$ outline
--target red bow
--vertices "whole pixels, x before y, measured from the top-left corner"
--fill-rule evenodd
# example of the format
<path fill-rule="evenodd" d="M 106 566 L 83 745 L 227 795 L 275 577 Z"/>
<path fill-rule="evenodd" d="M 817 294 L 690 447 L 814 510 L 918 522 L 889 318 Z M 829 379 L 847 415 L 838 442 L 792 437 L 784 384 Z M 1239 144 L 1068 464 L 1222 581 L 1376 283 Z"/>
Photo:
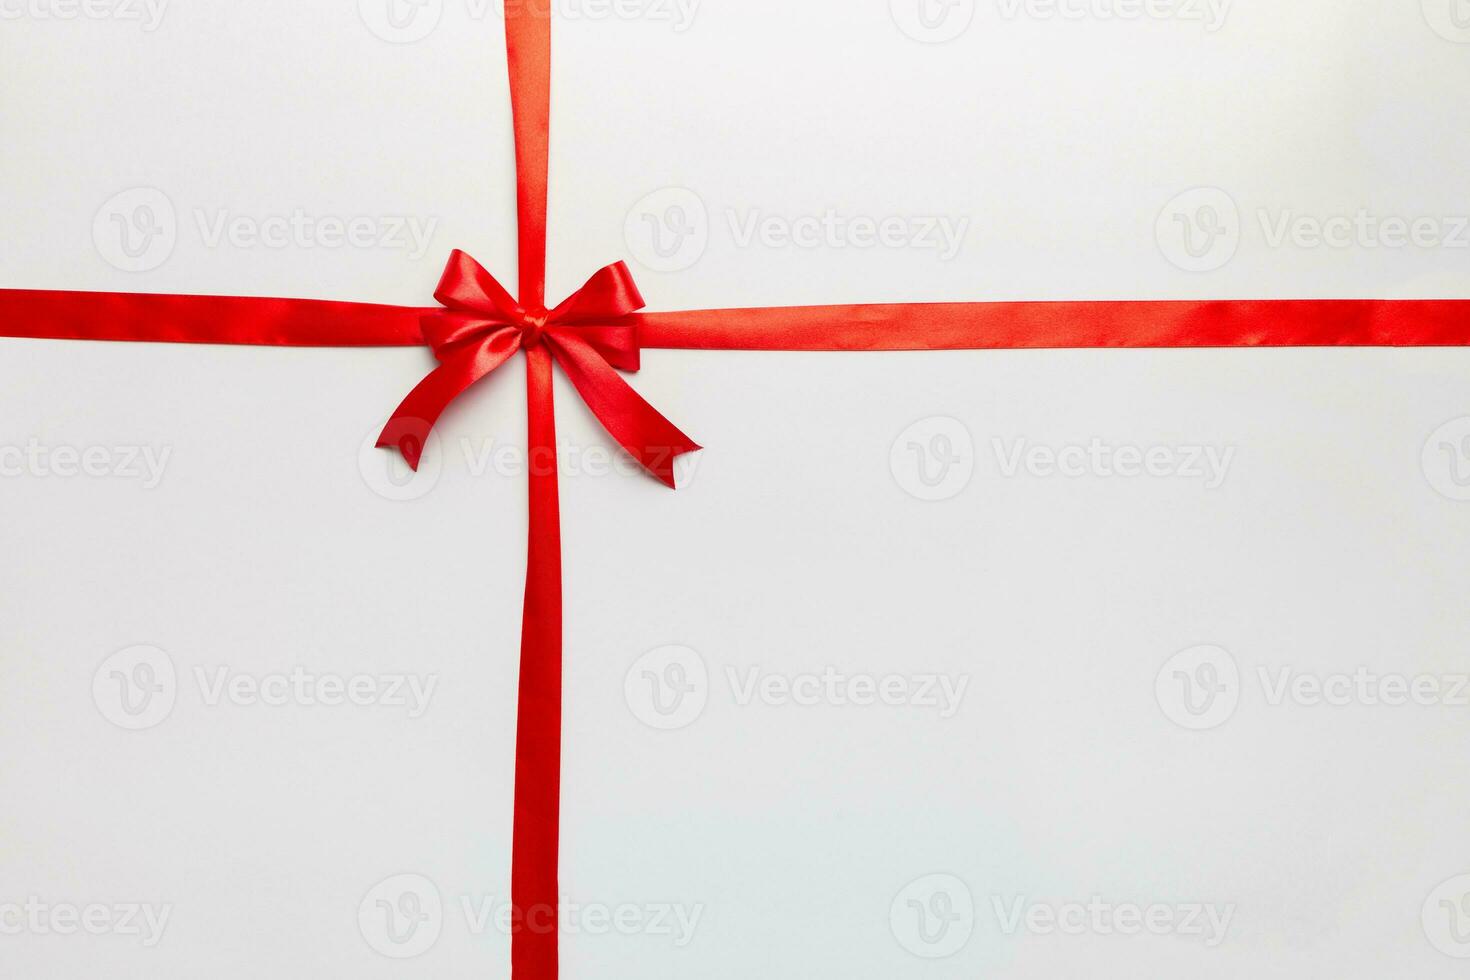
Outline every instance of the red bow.
<path fill-rule="evenodd" d="M 465 391 L 509 360 L 519 349 L 532 350 L 544 344 L 609 434 L 649 472 L 667 486 L 674 487 L 673 462 L 678 456 L 701 448 L 653 408 L 616 371 L 637 372 L 641 365 L 637 323 L 629 317 L 645 305 L 626 265 L 622 261 L 598 271 L 584 286 L 551 311 L 523 308 L 475 259 L 455 249 L 434 297 L 447 309 L 423 316 L 420 324 L 440 364 L 402 403 L 379 439 L 378 447 L 397 448 L 416 471 L 427 435 L 449 405 Z"/>

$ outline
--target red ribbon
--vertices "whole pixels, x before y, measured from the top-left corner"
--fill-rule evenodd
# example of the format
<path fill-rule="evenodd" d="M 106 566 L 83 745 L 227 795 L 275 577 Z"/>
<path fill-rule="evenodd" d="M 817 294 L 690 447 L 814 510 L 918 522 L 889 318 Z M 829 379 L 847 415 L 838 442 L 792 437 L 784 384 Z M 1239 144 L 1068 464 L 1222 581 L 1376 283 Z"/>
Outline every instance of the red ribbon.
<path fill-rule="evenodd" d="M 556 309 L 544 306 L 551 71 L 551 17 L 542 4 L 506 4 L 506 26 L 516 147 L 520 276 L 519 303 L 472 259 L 456 251 L 437 293 L 442 309 L 287 299 L 0 290 L 0 336 L 39 338 L 303 346 L 432 346 L 441 365 L 407 397 L 382 437 L 416 466 L 424 437 L 448 404 L 519 351 L 526 352 L 530 459 L 555 461 L 556 441 L 551 379 L 553 363 L 559 364 L 609 433 L 654 476 L 672 487 L 674 458 L 698 447 L 636 394 L 616 372 L 638 370 L 640 345 L 661 348 L 855 351 L 1065 347 L 1425 346 L 1470 344 L 1470 300 L 1305 300 L 1301 301 L 1047 302 L 827 306 L 639 314 L 643 301 L 622 263 L 603 269 Z M 518 927 L 511 944 L 515 980 L 555 980 L 558 972 L 558 861 L 561 740 L 562 590 L 557 466 L 530 467 L 528 554 L 519 686 L 512 898 Z"/>
<path fill-rule="evenodd" d="M 700 448 L 639 396 L 613 369 L 635 372 L 641 367 L 637 324 L 628 317 L 645 305 L 625 264 L 618 262 L 599 271 L 579 290 L 552 311 L 524 308 L 485 270 L 465 253 L 455 250 L 435 296 L 446 308 L 422 317 L 423 335 L 441 363 L 404 401 L 383 432 L 378 446 L 398 448 L 412 468 L 417 469 L 425 437 L 450 403 L 521 350 L 533 351 L 544 345 L 573 383 L 593 413 L 619 444 L 661 482 L 674 487 L 673 460 Z"/>
<path fill-rule="evenodd" d="M 638 318 L 646 348 L 796 351 L 876 351 L 976 349 L 1399 346 L 1462 346 L 1470 344 L 1470 300 L 1233 300 L 1229 301 L 1105 301 L 906 304 L 751 309 L 642 314 Z"/>

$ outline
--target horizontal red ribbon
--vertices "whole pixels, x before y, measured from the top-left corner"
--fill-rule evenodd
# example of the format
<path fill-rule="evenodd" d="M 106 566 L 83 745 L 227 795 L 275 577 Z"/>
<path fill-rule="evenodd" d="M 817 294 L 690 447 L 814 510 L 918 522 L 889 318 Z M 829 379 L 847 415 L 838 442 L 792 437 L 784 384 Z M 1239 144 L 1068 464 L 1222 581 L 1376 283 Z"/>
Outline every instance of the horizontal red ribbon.
<path fill-rule="evenodd" d="M 657 348 L 799 351 L 872 351 L 1050 348 L 1301 347 L 1328 346 L 1458 346 L 1470 344 L 1470 300 L 1207 300 L 1203 301 L 1102 301 L 860 305 L 718 310 L 644 314 L 639 319 L 644 347 Z"/>
<path fill-rule="evenodd" d="M 1056 348 L 1293 347 L 1343 346 L 1424 347 L 1470 345 L 1470 300 L 1326 300 L 1055 301 L 929 304 L 869 304 L 637 313 L 615 322 L 638 331 L 643 349 L 806 351 L 881 351 Z M 18 338 L 313 347 L 423 346 L 430 343 L 420 321 L 444 309 L 317 300 L 99 292 L 0 290 L 0 336 Z"/>
<path fill-rule="evenodd" d="M 424 342 L 419 319 L 436 309 L 332 301 L 247 297 L 60 291 L 0 290 L 0 336 L 21 338 L 311 347 L 421 346 Z"/>

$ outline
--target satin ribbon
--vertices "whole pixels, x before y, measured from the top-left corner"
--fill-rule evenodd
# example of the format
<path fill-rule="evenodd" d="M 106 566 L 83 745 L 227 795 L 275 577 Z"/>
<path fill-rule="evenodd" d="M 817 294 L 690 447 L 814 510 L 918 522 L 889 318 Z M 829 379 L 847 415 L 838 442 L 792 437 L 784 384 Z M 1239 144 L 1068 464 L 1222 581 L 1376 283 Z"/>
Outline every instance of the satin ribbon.
<path fill-rule="evenodd" d="M 529 451 L 533 459 L 556 460 L 552 368 L 558 363 L 604 426 L 656 479 L 673 486 L 673 458 L 698 447 L 629 388 L 617 372 L 638 369 L 640 348 L 837 351 L 874 351 L 1060 347 L 1439 346 L 1470 344 L 1470 300 L 1359 300 L 894 304 L 637 313 L 643 302 L 623 265 L 609 266 L 552 311 L 544 307 L 550 114 L 551 23 L 546 4 L 506 4 L 506 34 L 516 148 L 520 303 L 473 260 L 456 251 L 438 291 L 439 309 L 269 298 L 0 290 L 0 335 L 9 337 L 299 346 L 432 346 L 441 365 L 404 401 L 381 440 L 416 465 L 423 437 L 453 399 L 522 350 L 526 354 Z M 530 467 L 528 553 L 518 701 L 512 887 L 515 912 L 512 955 L 514 980 L 555 980 L 558 974 L 558 866 L 561 756 L 562 584 L 557 466 Z"/>
<path fill-rule="evenodd" d="M 425 439 L 449 404 L 520 351 L 546 347 L 607 431 L 647 471 L 669 487 L 674 487 L 673 460 L 700 448 L 638 395 L 613 369 L 635 372 L 641 367 L 637 325 L 628 316 L 645 306 L 627 267 L 622 261 L 598 271 L 584 286 L 551 311 L 523 308 L 487 271 L 465 253 L 455 249 L 435 296 L 446 308 L 421 317 L 422 331 L 441 364 L 400 405 L 378 441 L 379 448 L 398 448 L 411 468 L 417 470 Z"/>
<path fill-rule="evenodd" d="M 512 980 L 557 980 L 559 973 L 560 892 L 559 853 L 562 716 L 563 601 L 558 466 L 529 467 L 529 511 L 527 577 L 523 609 L 518 705 L 512 856 L 512 904 L 520 923 L 541 910 L 549 927 L 544 930 L 519 929 L 511 936 Z M 520 294 L 530 306 L 544 307 L 546 266 L 551 78 L 551 25 L 549 9 L 533 12 L 529 3 L 505 5 L 507 51 L 516 160 L 517 206 Z M 550 357 L 544 345 L 527 352 L 528 457 L 556 460 L 557 448 Z"/>
<path fill-rule="evenodd" d="M 1390 347 L 1470 346 L 1470 300 L 1208 300 L 1204 301 L 1071 301 L 845 305 L 632 313 L 620 325 L 636 330 L 640 349 L 672 349 L 859 352 L 1063 348 L 1302 347 L 1359 346 Z M 440 308 L 272 298 L 0 289 L 0 337 L 16 338 L 313 347 L 384 347 L 425 345 L 424 318 L 444 312 Z"/>
<path fill-rule="evenodd" d="M 867 305 L 723 310 L 645 314 L 638 317 L 644 346 L 650 348 L 794 351 L 875 351 L 988 349 L 1395 346 L 1462 346 L 1470 344 L 1470 300 L 1234 300 L 1230 301 L 1093 301 Z"/>

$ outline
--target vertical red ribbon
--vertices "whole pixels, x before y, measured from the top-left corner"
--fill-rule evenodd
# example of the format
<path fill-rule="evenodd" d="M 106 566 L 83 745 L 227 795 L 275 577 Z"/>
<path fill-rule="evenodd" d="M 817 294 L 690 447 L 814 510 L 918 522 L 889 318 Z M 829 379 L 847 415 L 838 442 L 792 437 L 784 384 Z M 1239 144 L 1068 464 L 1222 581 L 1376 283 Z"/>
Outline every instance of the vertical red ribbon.
<path fill-rule="evenodd" d="M 551 354 L 543 344 L 527 350 L 529 517 L 527 575 L 523 617 L 518 704 L 512 887 L 516 926 L 512 936 L 512 975 L 515 980 L 555 980 L 559 971 L 559 844 L 562 688 L 562 589 L 558 473 Z M 516 150 L 520 302 L 529 310 L 544 311 L 549 157 L 551 27 L 549 5 L 509 2 L 505 6 L 507 47 Z"/>
<path fill-rule="evenodd" d="M 549 4 L 513 1 L 505 4 L 507 48 L 516 153 L 519 251 L 519 300 L 527 309 L 544 310 L 548 196 L 551 62 L 551 26 Z"/>
<path fill-rule="evenodd" d="M 552 359 L 545 345 L 526 351 L 529 419 L 529 539 L 520 664 L 515 785 L 512 896 L 518 926 L 512 937 L 513 980 L 555 980 L 558 973 L 559 892 L 558 869 L 560 800 L 562 683 L 562 584 L 556 439 L 552 394 Z"/>

